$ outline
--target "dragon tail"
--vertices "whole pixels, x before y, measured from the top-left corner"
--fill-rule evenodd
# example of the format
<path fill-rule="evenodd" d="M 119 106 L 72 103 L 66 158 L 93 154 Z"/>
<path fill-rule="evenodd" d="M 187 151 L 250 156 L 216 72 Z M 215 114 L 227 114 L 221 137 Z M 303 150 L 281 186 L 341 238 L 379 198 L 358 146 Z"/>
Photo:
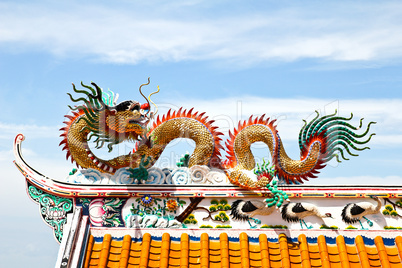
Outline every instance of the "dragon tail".
<path fill-rule="evenodd" d="M 327 162 L 334 158 L 339 162 L 342 160 L 348 160 L 347 155 L 358 156 L 352 151 L 361 151 L 370 148 L 360 146 L 369 142 L 374 133 L 364 140 L 361 139 L 366 137 L 370 130 L 370 126 L 376 122 L 370 122 L 363 133 L 359 134 L 355 132 L 362 127 L 362 118 L 358 127 L 353 126 L 348 122 L 353 118 L 353 114 L 348 118 L 336 116 L 336 112 L 330 115 L 320 117 L 318 111 L 316 116 L 312 121 L 308 123 L 306 121 L 299 134 L 300 160 L 292 160 L 286 153 L 279 135 L 273 123 L 269 118 L 264 120 L 264 116 L 257 118 L 250 117 L 248 121 L 240 122 L 238 128 L 234 130 L 234 135 L 229 131 L 229 138 L 226 144 L 228 156 L 223 166 L 227 169 L 227 174 L 231 182 L 246 189 L 257 189 L 266 186 L 266 182 L 272 179 L 259 176 L 258 181 L 252 180 L 243 170 L 254 170 L 255 162 L 250 147 L 252 143 L 260 141 L 267 144 L 271 154 L 276 176 L 281 180 L 289 184 L 294 183 L 302 183 L 310 178 L 316 178 L 319 170 L 325 167 Z"/>
<path fill-rule="evenodd" d="M 286 154 L 281 143 L 278 153 L 278 157 L 274 159 L 276 171 L 276 175 L 287 183 L 302 183 L 310 178 L 316 178 L 319 170 L 325 167 L 328 162 L 334 158 L 339 162 L 342 160 L 349 160 L 346 155 L 359 156 L 352 151 L 361 151 L 370 148 L 360 146 L 368 143 L 374 134 L 373 132 L 366 140 L 361 139 L 366 137 L 370 130 L 370 126 L 377 122 L 369 122 L 364 132 L 360 134 L 355 133 L 362 127 L 363 119 L 361 119 L 358 127 L 352 125 L 348 122 L 353 119 L 353 113 L 349 118 L 337 116 L 337 111 L 333 114 L 320 117 L 319 113 L 316 110 L 316 117 L 308 123 L 306 121 L 299 133 L 300 160 L 292 160 Z"/>

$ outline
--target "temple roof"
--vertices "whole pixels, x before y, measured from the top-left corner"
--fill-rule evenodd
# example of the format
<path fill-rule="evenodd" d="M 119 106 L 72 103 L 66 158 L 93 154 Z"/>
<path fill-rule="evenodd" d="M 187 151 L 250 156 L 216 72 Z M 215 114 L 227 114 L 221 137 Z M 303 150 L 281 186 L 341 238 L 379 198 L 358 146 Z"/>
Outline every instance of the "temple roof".
<path fill-rule="evenodd" d="M 377 236 L 373 239 L 359 235 L 353 238 L 347 236 L 339 235 L 335 238 L 322 235 L 311 238 L 302 233 L 296 238 L 287 237 L 284 233 L 278 234 L 276 238 L 270 238 L 262 232 L 257 238 L 249 236 L 245 231 L 238 237 L 231 237 L 225 232 L 221 232 L 219 237 L 213 237 L 204 232 L 199 236 L 182 233 L 180 237 L 173 237 L 168 232 L 158 236 L 145 233 L 140 237 L 132 237 L 128 234 L 123 237 L 118 238 L 108 234 L 96 237 L 90 234 L 83 267 L 149 267 L 153 268 L 164 267 L 297 267 L 402 267 L 401 259 L 402 249 L 402 237 L 398 236 L 394 239 L 384 238 Z"/>
<path fill-rule="evenodd" d="M 324 186 L 278 185 L 276 181 L 271 182 L 265 190 L 249 191 L 236 186 L 218 185 L 183 185 L 163 184 L 159 185 L 79 184 L 54 180 L 45 176 L 29 166 L 21 157 L 20 142 L 15 144 L 18 159 L 15 163 L 26 179 L 28 196 L 39 205 L 42 218 L 53 229 L 55 237 L 61 243 L 56 266 L 61 268 L 74 267 L 181 267 L 327 267 L 402 267 L 402 238 L 396 230 L 401 230 L 402 186 L 383 187 L 369 186 Z M 288 202 L 281 208 L 283 200 Z"/>

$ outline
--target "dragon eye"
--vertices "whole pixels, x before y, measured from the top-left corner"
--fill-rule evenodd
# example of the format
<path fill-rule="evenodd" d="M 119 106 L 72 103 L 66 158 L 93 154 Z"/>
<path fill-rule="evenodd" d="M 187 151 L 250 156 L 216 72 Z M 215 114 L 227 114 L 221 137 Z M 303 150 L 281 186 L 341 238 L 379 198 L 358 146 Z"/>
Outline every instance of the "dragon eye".
<path fill-rule="evenodd" d="M 131 109 L 129 110 L 134 111 L 134 110 L 139 111 L 140 110 L 140 106 L 137 102 L 135 105 L 131 106 Z"/>

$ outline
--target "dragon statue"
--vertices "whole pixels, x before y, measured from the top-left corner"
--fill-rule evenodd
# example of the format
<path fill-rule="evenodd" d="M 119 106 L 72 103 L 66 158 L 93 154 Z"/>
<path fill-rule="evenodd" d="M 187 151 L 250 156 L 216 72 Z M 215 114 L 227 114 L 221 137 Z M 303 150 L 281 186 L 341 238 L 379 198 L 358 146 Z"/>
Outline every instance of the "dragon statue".
<path fill-rule="evenodd" d="M 251 116 L 248 120 L 239 123 L 237 128 L 229 132 L 229 137 L 226 144 L 227 160 L 221 161 L 221 152 L 224 151 L 221 141 L 222 133 L 217 131 L 218 127 L 213 125 L 214 121 L 209 119 L 204 113 L 195 112 L 191 109 L 187 111 L 181 108 L 176 111 L 169 110 L 166 115 L 156 117 L 157 107 L 150 97 L 158 91 L 151 93 L 147 99 L 142 92 L 142 87 L 150 82 L 148 77 L 148 83 L 141 85 L 139 89 L 141 95 L 148 101 L 142 104 L 137 101 L 126 101 L 116 104 L 118 95 L 110 91 L 105 92 L 93 82 L 91 87 L 80 82 L 84 89 L 78 90 L 73 83 L 73 91 L 86 97 L 75 98 L 68 94 L 73 102 L 82 102 L 81 105 L 70 107 L 72 114 L 66 116 L 65 127 L 61 128 L 63 140 L 59 145 L 64 145 L 63 150 L 67 151 L 67 159 L 71 156 L 71 161 L 84 168 L 91 168 L 107 173 L 113 174 L 119 169 L 124 167 L 137 168 L 148 168 L 152 167 L 168 144 L 176 138 L 190 138 L 196 143 L 195 148 L 189 160 L 188 166 L 201 165 L 206 165 L 224 170 L 227 176 L 232 183 L 246 189 L 259 189 L 267 186 L 274 176 L 287 183 L 301 183 L 309 178 L 315 178 L 317 173 L 334 157 L 340 162 L 340 158 L 347 160 L 345 154 L 356 156 L 350 149 L 363 150 L 369 147 L 360 148 L 355 145 L 367 144 L 374 133 L 365 140 L 359 140 L 368 134 L 370 126 L 376 122 L 370 122 L 362 135 L 354 132 L 362 127 L 362 118 L 359 127 L 355 127 L 347 122 L 352 119 L 353 114 L 348 118 L 341 117 L 334 114 L 320 117 L 318 111 L 316 117 L 309 123 L 305 122 L 299 134 L 300 160 L 293 160 L 287 155 L 273 120 L 264 116 L 256 117 Z M 261 173 L 256 180 L 250 178 L 248 171 L 255 169 L 255 162 L 250 146 L 256 142 L 263 142 L 267 144 L 272 158 L 273 169 L 267 173 Z M 126 155 L 122 155 L 109 160 L 100 159 L 92 152 L 88 144 L 91 140 L 95 144 L 95 148 L 101 148 L 106 143 L 110 152 L 114 145 L 126 140 L 136 142 L 135 150 Z M 155 112 L 151 112 L 150 101 L 156 107 Z"/>

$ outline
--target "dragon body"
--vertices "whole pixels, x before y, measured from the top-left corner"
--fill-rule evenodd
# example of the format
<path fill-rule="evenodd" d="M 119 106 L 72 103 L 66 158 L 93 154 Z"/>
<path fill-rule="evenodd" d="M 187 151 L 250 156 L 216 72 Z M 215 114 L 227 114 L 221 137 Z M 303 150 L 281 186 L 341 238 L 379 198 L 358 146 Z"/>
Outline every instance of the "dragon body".
<path fill-rule="evenodd" d="M 149 123 L 153 116 L 150 112 L 150 96 L 146 98 L 148 103 L 142 104 L 136 101 L 126 101 L 116 105 L 115 95 L 105 94 L 96 84 L 92 83 L 93 87 L 81 84 L 86 90 L 77 90 L 73 84 L 74 92 L 86 95 L 86 98 L 75 99 L 69 95 L 73 102 L 83 102 L 83 104 L 72 108 L 72 115 L 65 115 L 68 119 L 61 135 L 63 139 L 61 143 L 67 151 L 67 157 L 83 168 L 91 168 L 113 174 L 117 169 L 125 167 L 137 168 L 141 165 L 149 169 L 157 160 L 167 145 L 176 138 L 188 138 L 193 140 L 196 146 L 189 160 L 189 167 L 196 165 L 206 165 L 224 170 L 232 183 L 247 189 L 256 189 L 266 187 L 274 175 L 287 183 L 301 183 L 309 178 L 314 178 L 321 168 L 334 157 L 340 162 L 340 157 L 346 160 L 345 154 L 355 155 L 351 150 L 363 150 L 369 147 L 360 148 L 355 145 L 366 144 L 373 134 L 363 141 L 359 140 L 368 134 L 372 121 L 368 124 L 364 133 L 360 134 L 354 132 L 362 127 L 362 119 L 359 127 L 355 127 L 348 123 L 352 118 L 339 117 L 334 114 L 321 117 L 317 116 L 310 122 L 305 124 L 299 133 L 300 160 L 293 160 L 287 155 L 273 120 L 263 117 L 251 117 L 247 120 L 239 123 L 238 127 L 229 133 L 229 137 L 225 144 L 228 155 L 226 161 L 221 161 L 221 153 L 223 149 L 221 142 L 222 133 L 217 131 L 218 127 L 213 125 L 214 121 L 209 119 L 205 114 L 182 109 L 171 111 L 161 117 L 154 118 L 153 124 Z M 268 173 L 260 174 L 257 180 L 250 179 L 248 171 L 255 169 L 255 160 L 250 148 L 254 142 L 264 142 L 268 146 L 272 159 L 274 174 Z M 87 144 L 92 140 L 96 144 L 95 148 L 101 148 L 106 142 L 110 152 L 114 145 L 126 140 L 137 141 L 136 149 L 131 153 L 108 160 L 97 158 Z M 144 157 L 148 160 L 143 162 Z M 148 124 L 152 125 L 149 129 Z"/>

